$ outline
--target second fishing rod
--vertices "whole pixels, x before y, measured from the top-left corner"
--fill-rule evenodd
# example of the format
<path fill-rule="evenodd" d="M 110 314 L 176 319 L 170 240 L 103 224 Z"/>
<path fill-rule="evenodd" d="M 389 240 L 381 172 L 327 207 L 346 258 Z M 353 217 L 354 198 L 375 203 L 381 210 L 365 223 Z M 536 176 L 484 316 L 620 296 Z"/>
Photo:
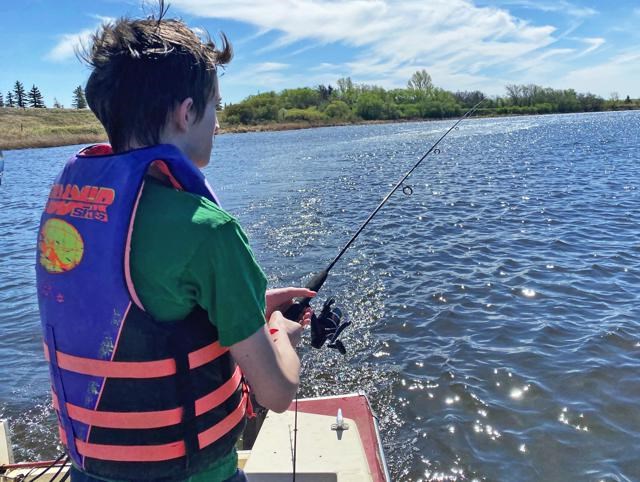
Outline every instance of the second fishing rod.
<path fill-rule="evenodd" d="M 318 292 L 325 282 L 331 270 L 362 232 L 395 192 L 402 187 L 407 178 L 416 170 L 429 154 L 439 154 L 438 146 L 443 139 L 463 121 L 471 116 L 487 99 L 483 99 L 472 107 L 447 130 L 402 177 L 382 200 L 331 262 L 325 268 L 314 275 L 310 281 L 306 284 L 306 288 Z M 320 315 L 313 317 L 311 324 L 311 343 L 314 348 L 321 348 L 328 339 L 328 347 L 339 350 L 343 355 L 347 351 L 338 337 L 350 323 L 341 321 L 341 311 L 333 306 L 334 299 L 329 299 L 324 305 Z M 287 319 L 298 320 L 304 309 L 308 307 L 312 298 L 303 298 L 295 302 L 284 314 Z M 402 191 L 406 194 L 412 194 L 411 186 L 404 186 Z"/>

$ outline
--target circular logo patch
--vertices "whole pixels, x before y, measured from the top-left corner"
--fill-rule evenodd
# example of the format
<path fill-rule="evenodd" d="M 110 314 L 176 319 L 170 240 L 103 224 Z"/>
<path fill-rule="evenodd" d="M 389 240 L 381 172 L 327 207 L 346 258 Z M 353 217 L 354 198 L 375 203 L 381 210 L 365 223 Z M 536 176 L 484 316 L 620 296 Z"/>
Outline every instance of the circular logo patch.
<path fill-rule="evenodd" d="M 40 263 L 49 273 L 61 273 L 69 271 L 77 266 L 81 261 L 84 251 L 84 245 L 83 240 L 76 228 L 67 222 L 59 219 L 51 218 L 45 222 L 39 237 Z"/>

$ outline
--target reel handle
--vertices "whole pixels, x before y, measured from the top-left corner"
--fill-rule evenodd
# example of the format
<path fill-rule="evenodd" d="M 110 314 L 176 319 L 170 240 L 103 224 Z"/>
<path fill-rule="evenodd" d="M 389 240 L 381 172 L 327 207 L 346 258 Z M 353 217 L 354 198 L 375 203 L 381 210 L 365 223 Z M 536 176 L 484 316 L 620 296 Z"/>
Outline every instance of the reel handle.
<path fill-rule="evenodd" d="M 284 314 L 285 317 L 294 321 L 298 321 L 306 308 L 310 306 L 310 301 L 313 299 L 308 297 L 306 298 L 301 298 L 296 300 L 293 304 Z M 328 275 L 328 270 L 325 269 L 315 274 L 311 280 L 306 284 L 306 288 L 317 292 L 322 286 L 326 280 Z"/>

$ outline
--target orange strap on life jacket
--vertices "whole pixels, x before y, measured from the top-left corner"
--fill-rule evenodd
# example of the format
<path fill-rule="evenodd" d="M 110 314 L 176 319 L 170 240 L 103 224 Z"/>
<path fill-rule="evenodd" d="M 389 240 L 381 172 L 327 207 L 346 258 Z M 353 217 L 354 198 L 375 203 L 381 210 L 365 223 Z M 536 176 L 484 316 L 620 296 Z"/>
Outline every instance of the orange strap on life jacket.
<path fill-rule="evenodd" d="M 75 438 L 76 447 L 79 454 L 86 457 L 102 460 L 121 462 L 156 462 L 169 460 L 186 456 L 186 445 L 182 440 L 166 444 L 141 446 L 137 445 L 113 445 L 89 443 Z M 242 397 L 238 406 L 228 415 L 215 425 L 203 431 L 198 434 L 199 448 L 202 449 L 213 443 L 234 428 L 244 418 L 248 401 L 248 396 L 246 392 Z M 63 428 L 59 426 L 60 437 L 64 445 L 68 445 L 67 436 Z"/>
<path fill-rule="evenodd" d="M 80 374 L 99 377 L 144 379 L 170 376 L 177 374 L 175 360 L 171 358 L 153 361 L 135 362 L 121 362 L 74 356 L 56 350 L 57 363 L 60 368 Z M 228 352 L 228 348 L 222 347 L 218 342 L 214 342 L 188 354 L 190 369 L 194 369 L 212 361 Z M 50 361 L 48 346 L 44 343 L 45 360 Z"/>
<path fill-rule="evenodd" d="M 204 365 L 227 353 L 229 349 L 225 347 L 221 346 L 219 342 L 214 342 L 188 354 L 189 368 L 194 369 Z"/>
<path fill-rule="evenodd" d="M 182 422 L 183 408 L 179 407 L 172 409 L 157 411 L 129 412 L 118 412 L 94 410 L 87 409 L 67 402 L 66 406 L 69 417 L 74 420 L 97 427 L 121 429 L 144 429 L 159 428 L 178 424 Z M 238 388 L 242 382 L 242 372 L 238 366 L 231 378 L 215 390 L 195 401 L 195 415 L 199 416 L 211 410 L 220 405 L 230 397 Z M 53 405 L 56 410 L 60 409 L 59 401 L 56 393 L 52 390 Z"/>

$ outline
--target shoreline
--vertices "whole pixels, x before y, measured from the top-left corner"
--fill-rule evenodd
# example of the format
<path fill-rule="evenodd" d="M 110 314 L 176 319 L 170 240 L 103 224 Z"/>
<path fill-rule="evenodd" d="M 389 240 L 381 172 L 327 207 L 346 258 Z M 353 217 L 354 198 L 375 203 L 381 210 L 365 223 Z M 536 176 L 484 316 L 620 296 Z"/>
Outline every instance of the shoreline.
<path fill-rule="evenodd" d="M 107 142 L 106 136 L 101 126 L 89 110 L 77 111 L 69 109 L 38 109 L 38 113 L 31 109 L 25 110 L 11 109 L 10 116 L 20 120 L 20 134 L 10 139 L 0 139 L 0 150 L 19 150 L 23 149 L 57 147 L 72 145 L 91 144 Z M 249 125 L 239 125 L 220 129 L 219 135 L 261 132 L 270 132 L 309 129 L 327 127 L 405 123 L 428 122 L 459 119 L 456 117 L 439 119 L 402 119 L 344 122 L 346 121 L 314 123 L 306 121 L 287 123 L 276 123 Z M 50 132 L 23 133 L 23 125 L 22 118 L 27 119 L 31 117 L 46 117 L 49 112 L 53 115 L 60 113 L 81 118 L 85 122 L 84 126 L 71 125 L 52 127 Z M 575 114 L 596 113 L 594 112 L 575 112 L 571 113 L 485 115 L 474 116 L 470 119 L 476 119 L 545 116 L 550 115 Z M 639 110 L 629 109 L 610 110 L 597 112 L 623 112 Z M 74 127 L 84 128 L 85 132 L 73 133 Z M 0 114 L 7 114 L 8 109 L 0 109 Z M 93 117 L 93 122 L 87 122 L 87 117 Z M 14 132 L 16 124 L 13 124 Z"/>

